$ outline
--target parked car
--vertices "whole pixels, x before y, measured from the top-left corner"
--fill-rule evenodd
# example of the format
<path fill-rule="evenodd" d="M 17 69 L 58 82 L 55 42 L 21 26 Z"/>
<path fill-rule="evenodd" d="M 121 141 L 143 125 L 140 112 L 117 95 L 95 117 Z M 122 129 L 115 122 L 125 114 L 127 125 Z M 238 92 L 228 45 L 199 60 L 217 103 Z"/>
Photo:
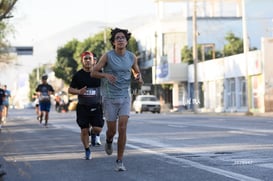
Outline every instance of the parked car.
<path fill-rule="evenodd" d="M 141 113 L 145 111 L 155 113 L 160 113 L 161 109 L 161 106 L 159 101 L 156 96 L 152 95 L 138 95 L 133 103 L 133 109 L 134 109 L 136 113 Z"/>

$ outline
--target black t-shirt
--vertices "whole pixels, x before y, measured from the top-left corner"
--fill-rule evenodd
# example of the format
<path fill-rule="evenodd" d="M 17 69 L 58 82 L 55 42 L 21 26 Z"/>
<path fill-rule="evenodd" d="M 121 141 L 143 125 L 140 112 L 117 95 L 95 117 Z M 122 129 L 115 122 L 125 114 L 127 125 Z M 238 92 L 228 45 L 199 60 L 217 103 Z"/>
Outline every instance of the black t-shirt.
<path fill-rule="evenodd" d="M 90 74 L 90 72 L 87 72 L 82 69 L 81 68 L 72 78 L 72 82 L 71 80 L 70 87 L 73 88 L 80 89 L 86 86 L 87 88 L 87 90 L 85 94 L 83 95 L 78 95 L 78 98 L 79 104 L 87 105 L 91 106 L 93 105 L 97 105 L 101 103 L 100 84 L 100 79 L 91 77 Z"/>
<path fill-rule="evenodd" d="M 4 90 L 0 88 L 0 105 L 4 104 L 3 103 L 3 99 L 5 96 L 5 91 Z"/>
<path fill-rule="evenodd" d="M 39 96 L 39 101 L 42 102 L 50 102 L 50 98 L 49 91 L 54 92 L 54 91 L 53 87 L 49 84 L 45 83 L 47 84 L 39 84 L 37 88 L 36 87 L 36 92 L 40 92 L 41 94 Z"/>

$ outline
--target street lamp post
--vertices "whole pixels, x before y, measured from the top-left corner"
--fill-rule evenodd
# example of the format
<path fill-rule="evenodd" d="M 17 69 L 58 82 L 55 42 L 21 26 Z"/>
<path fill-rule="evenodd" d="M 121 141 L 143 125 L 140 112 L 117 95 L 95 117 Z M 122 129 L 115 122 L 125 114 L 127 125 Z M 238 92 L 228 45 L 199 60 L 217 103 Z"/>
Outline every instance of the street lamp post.
<path fill-rule="evenodd" d="M 154 70 L 155 74 L 154 72 L 154 87 L 155 95 L 157 96 L 158 93 L 157 88 L 157 39 L 158 37 L 157 32 L 155 32 L 154 37 L 155 37 L 155 41 L 154 54 L 154 68 L 155 66 Z"/>
<path fill-rule="evenodd" d="M 246 21 L 245 3 L 245 0 L 241 0 L 242 10 L 242 21 L 243 39 L 243 46 L 244 50 L 245 64 L 246 67 L 245 72 L 246 70 L 245 74 L 246 88 L 247 100 L 246 102 L 247 110 L 246 114 L 248 115 L 252 115 L 251 111 L 250 110 L 250 98 L 251 100 L 249 84 L 248 65 L 248 58 L 249 46 L 248 37 Z"/>

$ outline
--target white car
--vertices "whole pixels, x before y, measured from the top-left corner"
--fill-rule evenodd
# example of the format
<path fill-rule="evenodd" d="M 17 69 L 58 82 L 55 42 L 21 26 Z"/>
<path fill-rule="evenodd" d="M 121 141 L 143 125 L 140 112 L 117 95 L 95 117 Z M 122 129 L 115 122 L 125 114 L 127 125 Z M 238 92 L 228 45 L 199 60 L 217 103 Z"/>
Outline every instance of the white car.
<path fill-rule="evenodd" d="M 145 111 L 151 112 L 154 113 L 160 113 L 161 109 L 161 106 L 159 101 L 156 96 L 152 95 L 138 95 L 133 103 L 133 109 L 134 109 L 136 113 L 141 113 Z"/>

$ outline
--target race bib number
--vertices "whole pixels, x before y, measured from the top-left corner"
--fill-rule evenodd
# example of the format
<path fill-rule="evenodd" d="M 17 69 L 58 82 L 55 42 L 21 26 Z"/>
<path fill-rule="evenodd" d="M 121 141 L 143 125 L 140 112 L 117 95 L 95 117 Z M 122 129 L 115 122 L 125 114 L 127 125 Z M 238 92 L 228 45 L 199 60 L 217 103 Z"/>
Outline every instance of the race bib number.
<path fill-rule="evenodd" d="M 101 100 L 100 92 L 100 88 L 98 87 L 96 88 L 87 88 L 86 92 L 82 95 L 80 95 L 78 96 L 79 104 L 88 105 L 96 105 L 100 104 Z"/>
<path fill-rule="evenodd" d="M 85 93 L 84 95 L 91 96 L 96 96 L 97 94 L 97 89 L 93 88 L 88 88 Z"/>
<path fill-rule="evenodd" d="M 50 97 L 47 92 L 41 92 L 43 93 L 39 96 L 39 100 L 42 101 L 49 101 L 50 99 Z"/>
<path fill-rule="evenodd" d="M 47 95 L 41 95 L 39 98 L 40 101 L 46 101 L 50 100 L 50 97 Z"/>

